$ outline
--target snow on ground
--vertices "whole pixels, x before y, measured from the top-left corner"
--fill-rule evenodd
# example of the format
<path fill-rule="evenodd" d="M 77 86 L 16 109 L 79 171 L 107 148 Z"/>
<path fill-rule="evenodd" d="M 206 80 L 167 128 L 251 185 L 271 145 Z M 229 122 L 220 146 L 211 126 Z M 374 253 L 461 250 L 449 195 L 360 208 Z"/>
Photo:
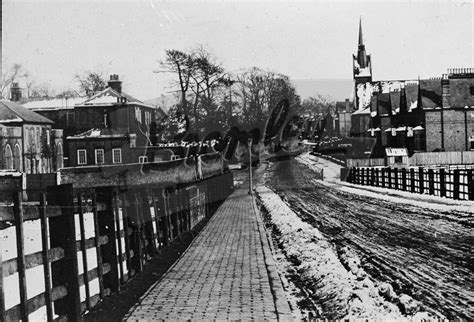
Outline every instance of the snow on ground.
<path fill-rule="evenodd" d="M 300 162 L 306 165 L 311 169 L 317 172 L 323 170 L 324 176 L 324 181 L 318 180 L 318 183 L 329 186 L 347 192 L 361 195 L 372 198 L 376 198 L 396 203 L 401 203 L 433 210 L 444 211 L 452 211 L 474 213 L 474 201 L 455 200 L 436 196 L 421 194 L 416 194 L 408 192 L 385 188 L 366 186 L 362 186 L 340 181 L 340 170 L 342 166 L 322 158 L 305 153 L 295 158 Z"/>
<path fill-rule="evenodd" d="M 419 304 L 407 295 L 394 293 L 389 284 L 385 283 L 376 284 L 368 276 L 360 264 L 360 260 L 357 255 L 348 249 L 344 249 L 337 253 L 334 246 L 323 236 L 319 230 L 309 224 L 304 222 L 281 200 L 279 196 L 267 187 L 259 185 L 256 190 L 262 204 L 269 213 L 272 223 L 279 233 L 278 238 L 286 256 L 294 261 L 302 282 L 314 293 L 314 301 L 321 306 L 322 318 L 336 319 L 402 320 L 407 319 L 418 320 L 430 317 L 424 312 L 419 312 Z M 401 306 L 407 315 L 403 315 L 397 305 Z"/>

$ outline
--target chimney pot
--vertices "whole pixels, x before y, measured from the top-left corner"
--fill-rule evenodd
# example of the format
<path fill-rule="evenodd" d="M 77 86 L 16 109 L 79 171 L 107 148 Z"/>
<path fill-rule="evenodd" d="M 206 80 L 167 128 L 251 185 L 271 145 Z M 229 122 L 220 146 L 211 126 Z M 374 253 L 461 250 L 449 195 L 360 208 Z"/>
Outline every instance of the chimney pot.
<path fill-rule="evenodd" d="M 115 74 L 111 74 L 110 77 L 110 79 L 108 83 L 108 86 L 117 92 L 121 94 L 122 92 L 122 83 L 119 79 L 119 75 Z"/>
<path fill-rule="evenodd" d="M 11 88 L 11 100 L 16 102 L 21 100 L 22 93 L 21 92 L 21 88 L 19 87 L 19 83 L 12 83 Z"/>

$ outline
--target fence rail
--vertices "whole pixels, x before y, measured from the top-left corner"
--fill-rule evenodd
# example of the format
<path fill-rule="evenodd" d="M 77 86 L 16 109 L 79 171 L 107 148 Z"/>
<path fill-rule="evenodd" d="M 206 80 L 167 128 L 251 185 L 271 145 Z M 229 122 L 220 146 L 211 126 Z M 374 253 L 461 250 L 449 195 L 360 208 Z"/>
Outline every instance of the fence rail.
<path fill-rule="evenodd" d="M 233 178 L 231 173 L 222 173 L 220 169 L 213 177 L 209 174 L 200 180 L 172 185 L 154 184 L 129 185 L 121 188 L 115 186 L 86 188 L 82 186 L 77 188 L 70 184 L 52 186 L 40 194 L 39 202 L 25 202 L 23 192 L 17 188 L 8 202 L 0 205 L 0 321 L 39 320 L 37 313 L 49 321 L 58 319 L 78 321 L 83 312 L 90 309 L 106 296 L 119 290 L 129 279 L 142 270 L 146 262 L 175 239 L 186 239 L 199 222 L 209 215 L 211 208 L 225 199 L 233 191 Z"/>
<path fill-rule="evenodd" d="M 474 200 L 474 186 L 473 169 L 456 169 L 452 170 L 440 169 L 426 169 L 422 167 L 414 168 L 370 168 L 354 167 L 349 169 L 349 173 L 347 177 L 348 182 L 356 184 L 387 188 L 415 193 L 426 194 L 449 198 L 459 200 Z"/>

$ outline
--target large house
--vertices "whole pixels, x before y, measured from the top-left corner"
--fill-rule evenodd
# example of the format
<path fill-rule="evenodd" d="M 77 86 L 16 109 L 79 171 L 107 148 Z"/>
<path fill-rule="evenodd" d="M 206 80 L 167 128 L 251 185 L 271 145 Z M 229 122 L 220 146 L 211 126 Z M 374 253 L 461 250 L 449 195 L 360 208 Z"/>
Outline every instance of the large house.
<path fill-rule="evenodd" d="M 69 166 L 102 165 L 121 163 L 135 163 L 148 161 L 147 150 L 156 143 L 156 126 L 155 117 L 156 109 L 127 94 L 122 91 L 122 83 L 117 75 L 111 75 L 107 88 L 81 103 L 74 106 L 76 134 L 67 138 L 69 153 Z"/>
<path fill-rule="evenodd" d="M 54 122 L 30 110 L 15 102 L 6 100 L 0 100 L 0 154 L 1 156 L 0 169 L 13 170 L 29 174 L 44 173 L 49 173 L 53 172 L 59 168 L 63 167 L 63 153 L 62 130 L 53 130 L 52 125 Z"/>

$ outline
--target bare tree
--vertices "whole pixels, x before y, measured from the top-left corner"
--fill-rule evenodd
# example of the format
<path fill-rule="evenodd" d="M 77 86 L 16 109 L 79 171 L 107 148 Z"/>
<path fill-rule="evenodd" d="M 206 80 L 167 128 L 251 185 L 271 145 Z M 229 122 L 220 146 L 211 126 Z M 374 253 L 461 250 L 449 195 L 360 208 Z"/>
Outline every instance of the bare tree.
<path fill-rule="evenodd" d="M 39 85 L 32 88 L 30 94 L 29 98 L 38 99 L 48 98 L 52 98 L 56 96 L 55 91 L 56 90 L 52 89 L 49 83 L 43 83 Z"/>
<path fill-rule="evenodd" d="M 165 55 L 165 59 L 160 62 L 160 66 L 164 69 L 154 71 L 157 73 L 166 72 L 173 73 L 177 75 L 178 81 L 173 82 L 173 86 L 178 87 L 181 94 L 180 106 L 179 107 L 184 113 L 186 115 L 190 114 L 188 113 L 187 100 L 186 95 L 189 89 L 190 82 L 194 67 L 192 58 L 189 54 L 182 51 L 176 50 L 166 50 Z"/>
<path fill-rule="evenodd" d="M 297 110 L 300 104 L 300 99 L 290 81 L 286 75 L 279 74 L 254 67 L 244 71 L 237 76 L 239 87 L 238 95 L 240 100 L 240 119 L 243 127 L 256 128 L 262 129 L 272 109 L 283 100 L 288 101 L 290 110 Z"/>
<path fill-rule="evenodd" d="M 335 102 L 331 97 L 322 95 L 316 93 L 314 96 L 306 98 L 301 105 L 300 113 L 305 114 L 311 117 L 321 116 L 325 114 L 334 112 L 335 108 Z"/>
<path fill-rule="evenodd" d="M 20 75 L 23 70 L 23 66 L 21 64 L 17 64 L 15 63 L 12 67 L 2 74 L 1 85 L 1 92 L 2 98 L 7 99 L 8 99 L 8 95 L 10 86 L 15 82 Z"/>
<path fill-rule="evenodd" d="M 102 71 L 88 71 L 82 74 L 78 74 L 74 75 L 74 79 L 79 83 L 80 92 L 84 94 L 88 97 L 92 96 L 98 92 L 104 90 L 107 86 L 107 82 L 104 76 Z"/>

